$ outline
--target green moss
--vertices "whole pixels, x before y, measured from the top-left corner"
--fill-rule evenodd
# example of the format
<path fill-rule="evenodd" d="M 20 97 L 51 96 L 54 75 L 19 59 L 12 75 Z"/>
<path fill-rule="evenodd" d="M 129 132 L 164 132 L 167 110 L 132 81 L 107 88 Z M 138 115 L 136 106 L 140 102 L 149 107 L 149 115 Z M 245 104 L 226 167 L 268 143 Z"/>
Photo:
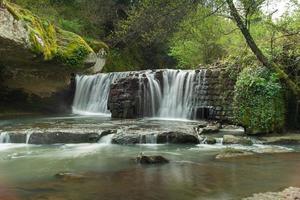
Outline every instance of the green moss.
<path fill-rule="evenodd" d="M 13 15 L 15 19 L 24 21 L 27 29 L 29 32 L 30 45 L 32 50 L 37 54 L 42 54 L 45 60 L 57 60 L 62 62 L 70 66 L 77 66 L 81 65 L 90 53 L 94 52 L 92 48 L 88 45 L 86 41 L 76 34 L 71 32 L 65 31 L 55 26 L 51 23 L 46 20 L 40 18 L 36 16 L 28 10 L 24 9 L 17 5 L 12 3 L 4 2 L 9 12 Z M 101 45 L 107 47 L 104 43 L 98 42 L 97 46 Z"/>
<path fill-rule="evenodd" d="M 283 89 L 281 85 L 277 74 L 273 73 L 267 69 L 263 67 L 256 67 L 252 66 L 252 67 L 244 69 L 241 73 L 236 83 L 235 89 L 234 106 L 234 113 L 238 123 L 239 123 L 245 127 L 247 132 L 252 134 L 259 133 L 267 133 L 276 131 L 280 131 L 283 127 L 285 123 L 285 110 L 283 93 Z"/>
<path fill-rule="evenodd" d="M 56 56 L 57 59 L 71 66 L 78 65 L 82 64 L 84 60 L 93 50 L 80 36 L 71 32 L 65 31 L 59 28 L 56 29 L 56 30 L 58 38 L 57 42 L 58 46 L 58 50 Z"/>

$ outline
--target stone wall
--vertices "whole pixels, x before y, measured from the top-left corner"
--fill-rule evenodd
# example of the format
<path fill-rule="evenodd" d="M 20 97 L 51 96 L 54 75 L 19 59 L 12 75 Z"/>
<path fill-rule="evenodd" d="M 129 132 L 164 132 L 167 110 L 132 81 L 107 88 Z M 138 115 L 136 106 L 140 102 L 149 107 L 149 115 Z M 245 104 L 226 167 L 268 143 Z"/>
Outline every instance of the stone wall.
<path fill-rule="evenodd" d="M 214 119 L 224 121 L 231 121 L 233 118 L 233 109 L 232 107 L 234 86 L 235 82 L 229 78 L 229 76 L 225 69 L 221 68 L 212 68 L 210 69 L 206 69 L 205 75 L 205 82 L 200 85 L 195 81 L 193 84 L 193 97 L 196 103 L 193 108 L 197 119 L 205 118 L 206 119 Z M 108 107 L 112 114 L 112 118 L 136 118 L 145 116 L 143 109 L 143 103 L 146 102 L 143 98 L 143 84 L 147 84 L 147 80 L 141 71 L 140 74 L 134 74 L 126 78 L 122 78 L 115 83 L 111 85 L 111 89 L 108 102 Z M 155 75 L 156 79 L 162 84 L 162 70 L 156 70 Z M 196 70 L 196 74 L 200 72 L 200 70 Z"/>

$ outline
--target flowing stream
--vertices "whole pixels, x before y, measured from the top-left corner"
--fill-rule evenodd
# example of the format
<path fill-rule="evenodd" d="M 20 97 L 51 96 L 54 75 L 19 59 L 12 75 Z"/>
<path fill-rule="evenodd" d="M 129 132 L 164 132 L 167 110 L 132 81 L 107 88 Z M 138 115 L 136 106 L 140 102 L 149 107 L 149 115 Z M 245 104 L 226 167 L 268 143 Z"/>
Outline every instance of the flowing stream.
<path fill-rule="evenodd" d="M 298 172 L 300 167 L 300 157 L 298 151 L 287 154 L 274 154 L 241 158 L 222 161 L 214 159 L 216 155 L 223 147 L 221 141 L 215 145 L 202 144 L 198 145 L 186 145 L 156 144 L 157 132 L 161 131 L 184 130 L 191 130 L 198 122 L 190 121 L 184 122 L 178 121 L 142 120 L 112 120 L 106 117 L 99 116 L 87 117 L 70 115 L 72 116 L 48 117 L 41 117 L 5 120 L 0 127 L 0 157 L 0 200 L 32 200 L 49 199 L 84 200 L 99 199 L 103 200 L 126 199 L 136 200 L 141 199 L 149 200 L 162 199 L 166 200 L 215 199 L 240 199 L 258 192 L 278 191 L 291 186 L 300 187 Z M 140 135 L 141 144 L 133 145 L 115 145 L 111 144 L 113 133 L 102 137 L 98 143 L 90 144 L 70 144 L 36 145 L 28 144 L 33 137 L 34 132 L 42 133 L 50 131 L 57 132 L 65 132 L 80 133 L 118 128 L 117 133 L 128 132 L 135 132 Z M 135 157 L 142 153 L 146 155 L 161 155 L 170 160 L 169 164 L 162 165 L 144 166 L 136 163 Z M 27 136 L 23 144 L 15 144 L 9 143 L 9 133 L 18 133 Z M 69 172 L 65 178 L 58 178 L 55 174 Z"/>

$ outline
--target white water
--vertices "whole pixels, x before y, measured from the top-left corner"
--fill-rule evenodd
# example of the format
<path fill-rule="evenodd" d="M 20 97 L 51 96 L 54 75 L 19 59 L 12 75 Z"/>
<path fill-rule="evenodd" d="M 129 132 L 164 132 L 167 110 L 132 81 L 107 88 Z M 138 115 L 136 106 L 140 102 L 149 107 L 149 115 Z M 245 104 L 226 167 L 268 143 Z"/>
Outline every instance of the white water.
<path fill-rule="evenodd" d="M 111 134 L 101 137 L 98 143 L 105 144 L 111 144 L 112 143 L 112 139 L 114 135 L 115 134 Z"/>
<path fill-rule="evenodd" d="M 205 78 L 206 70 L 194 71 L 196 70 L 164 70 L 162 73 L 162 84 L 157 78 L 156 80 L 155 72 L 149 70 L 142 73 L 139 72 L 140 85 L 139 92 L 140 90 L 139 97 L 140 98 L 139 107 L 140 115 L 144 117 L 156 117 L 164 119 L 195 119 L 196 115 L 196 109 L 200 102 L 193 94 L 198 91 L 200 91 L 206 82 Z M 76 91 L 73 104 L 73 113 L 84 115 L 91 115 L 95 114 L 100 115 L 110 115 L 107 105 L 111 84 L 121 78 L 128 76 L 131 72 L 121 72 L 117 73 L 102 74 L 87 76 L 76 76 Z"/>
<path fill-rule="evenodd" d="M 163 71 L 163 96 L 161 105 L 158 114 L 158 116 L 162 118 L 185 119 L 195 119 L 195 111 L 194 109 L 197 104 L 197 99 L 194 98 L 195 86 L 204 86 L 205 82 L 205 78 L 206 70 L 200 70 L 199 72 L 193 71 L 169 70 Z"/>
<path fill-rule="evenodd" d="M 8 133 L 6 132 L 2 132 L 0 135 L 0 143 L 10 143 L 10 137 Z"/>
<path fill-rule="evenodd" d="M 159 81 L 156 79 L 153 73 L 147 73 L 145 74 L 146 78 L 146 83 L 142 84 L 140 82 L 140 88 L 142 85 L 143 89 L 143 103 L 142 101 L 143 107 L 143 116 L 152 117 L 156 115 L 158 109 L 159 109 L 162 98 L 162 94 Z"/>
<path fill-rule="evenodd" d="M 26 134 L 26 144 L 29 144 L 30 138 L 32 134 L 32 131 L 28 131 Z"/>
<path fill-rule="evenodd" d="M 157 134 L 153 133 L 154 134 L 140 134 L 140 142 L 138 143 L 143 144 L 157 144 Z"/>
<path fill-rule="evenodd" d="M 76 88 L 75 95 L 73 103 L 73 113 L 77 114 L 86 115 L 96 114 L 101 115 L 109 115 L 110 113 L 107 108 L 107 103 L 110 89 L 110 85 L 116 81 L 116 80 L 127 76 L 129 74 L 125 72 L 123 73 L 114 73 L 91 75 L 76 76 Z"/>

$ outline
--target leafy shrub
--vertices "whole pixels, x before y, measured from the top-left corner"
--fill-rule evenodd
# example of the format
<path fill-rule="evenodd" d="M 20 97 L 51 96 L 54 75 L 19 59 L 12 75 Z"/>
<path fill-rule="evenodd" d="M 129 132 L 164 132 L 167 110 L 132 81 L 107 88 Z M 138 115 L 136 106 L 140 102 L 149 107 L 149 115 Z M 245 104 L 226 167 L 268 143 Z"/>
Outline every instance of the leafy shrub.
<path fill-rule="evenodd" d="M 280 83 L 277 75 L 269 70 L 263 67 L 250 67 L 244 69 L 239 76 L 235 86 L 234 108 L 234 112 L 237 122 L 244 126 L 246 129 L 247 133 L 253 134 L 260 133 L 267 133 L 276 131 L 281 130 L 283 126 L 285 121 L 285 110 L 283 94 L 283 89 Z"/>

